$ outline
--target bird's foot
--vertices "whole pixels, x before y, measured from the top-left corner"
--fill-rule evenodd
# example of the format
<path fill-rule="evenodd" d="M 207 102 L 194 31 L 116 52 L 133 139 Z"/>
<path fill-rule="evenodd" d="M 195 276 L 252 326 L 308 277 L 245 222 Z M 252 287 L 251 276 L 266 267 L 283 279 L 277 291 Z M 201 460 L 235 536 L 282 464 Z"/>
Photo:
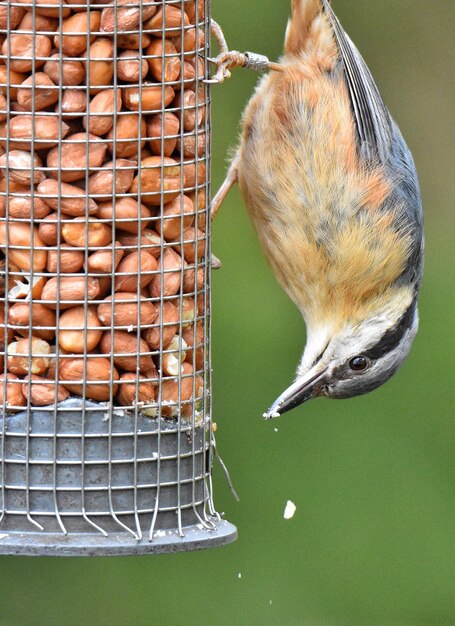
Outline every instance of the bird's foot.
<path fill-rule="evenodd" d="M 277 70 L 280 71 L 283 69 L 281 65 L 269 61 L 266 56 L 250 52 L 243 53 L 236 51 L 230 51 L 227 44 L 224 34 L 218 23 L 212 20 L 211 23 L 211 31 L 218 44 L 220 51 L 219 55 L 215 58 L 208 58 L 208 61 L 212 63 L 216 66 L 216 73 L 210 78 L 204 80 L 203 82 L 207 84 L 220 84 L 231 76 L 230 70 L 236 67 L 243 67 L 257 71 Z"/>
<path fill-rule="evenodd" d="M 211 254 L 211 269 L 214 270 L 220 269 L 222 267 L 222 263 L 220 259 L 213 254 Z"/>

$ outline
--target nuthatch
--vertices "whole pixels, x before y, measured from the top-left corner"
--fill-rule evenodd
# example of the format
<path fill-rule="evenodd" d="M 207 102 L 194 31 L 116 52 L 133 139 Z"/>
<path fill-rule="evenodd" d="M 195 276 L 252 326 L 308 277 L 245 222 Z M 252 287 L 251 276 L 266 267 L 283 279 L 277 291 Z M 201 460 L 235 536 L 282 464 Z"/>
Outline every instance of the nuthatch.
<path fill-rule="evenodd" d="M 262 78 L 243 115 L 243 129 L 239 147 L 224 182 L 213 203 L 214 215 L 231 185 L 237 181 L 267 259 L 281 286 L 301 311 L 307 327 L 307 343 L 293 384 L 277 399 L 265 415 L 268 419 L 279 415 L 314 397 L 348 398 L 368 392 L 382 385 L 396 372 L 409 353 L 418 328 L 417 300 L 423 269 L 423 241 L 422 210 L 415 164 L 400 132 L 384 104 L 366 64 L 334 14 L 328 0 L 292 0 L 292 15 L 286 31 L 284 55 L 278 64 L 261 63 L 272 71 Z M 218 76 L 234 65 L 251 64 L 249 56 L 226 52 L 218 57 Z"/>

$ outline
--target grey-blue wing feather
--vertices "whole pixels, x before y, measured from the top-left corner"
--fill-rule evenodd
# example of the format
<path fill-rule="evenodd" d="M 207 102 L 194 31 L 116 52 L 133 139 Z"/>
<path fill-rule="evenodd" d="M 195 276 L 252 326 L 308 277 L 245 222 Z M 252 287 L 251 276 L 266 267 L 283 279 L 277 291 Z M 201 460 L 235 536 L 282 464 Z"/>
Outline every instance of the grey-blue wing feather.
<path fill-rule="evenodd" d="M 392 177 L 397 181 L 392 192 L 385 201 L 384 210 L 390 210 L 395 214 L 397 227 L 404 230 L 411 235 L 412 243 L 404 272 L 398 280 L 408 284 L 414 284 L 416 295 L 419 289 L 423 272 L 424 239 L 423 230 L 423 211 L 417 174 L 414 162 L 410 151 L 406 144 L 396 123 L 392 121 L 392 134 L 390 154 L 386 166 Z"/>
<path fill-rule="evenodd" d="M 322 0 L 325 11 L 329 17 L 340 53 L 344 71 L 346 83 L 348 88 L 359 141 L 359 153 L 369 160 L 375 160 L 384 163 L 389 156 L 392 139 L 392 121 L 389 113 L 380 95 L 374 80 L 365 62 L 354 44 L 344 30 L 332 9 L 328 0 Z"/>

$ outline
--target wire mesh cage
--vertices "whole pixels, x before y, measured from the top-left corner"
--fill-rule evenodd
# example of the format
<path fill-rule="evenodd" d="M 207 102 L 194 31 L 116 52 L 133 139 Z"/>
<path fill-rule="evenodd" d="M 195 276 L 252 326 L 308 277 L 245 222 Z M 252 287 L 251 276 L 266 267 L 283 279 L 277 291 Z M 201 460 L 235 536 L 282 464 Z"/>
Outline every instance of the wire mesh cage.
<path fill-rule="evenodd" d="M 235 539 L 236 528 L 219 517 L 213 504 L 211 474 L 214 439 L 211 417 L 210 314 L 210 219 L 209 215 L 210 89 L 202 81 L 208 70 L 209 28 L 209 0 L 116 0 L 112 2 L 61 0 L 0 2 L 0 213 L 1 287 L 0 466 L 0 554 L 120 554 L 182 550 L 226 543 Z"/>

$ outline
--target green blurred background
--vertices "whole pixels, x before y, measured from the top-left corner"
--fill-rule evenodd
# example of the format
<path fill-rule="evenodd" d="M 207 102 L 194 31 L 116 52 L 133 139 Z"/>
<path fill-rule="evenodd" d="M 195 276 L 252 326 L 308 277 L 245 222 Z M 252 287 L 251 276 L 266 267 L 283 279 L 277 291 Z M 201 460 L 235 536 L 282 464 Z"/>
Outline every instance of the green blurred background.
<path fill-rule="evenodd" d="M 262 257 L 237 191 L 231 192 L 214 227 L 214 252 L 223 260 L 223 269 L 214 275 L 213 310 L 214 419 L 218 422 L 218 445 L 241 498 L 235 503 L 219 468 L 215 467 L 215 499 L 218 510 L 239 527 L 239 540 L 230 546 L 205 552 L 153 557 L 104 559 L 50 559 L 0 558 L 0 625 L 145 625 L 384 626 L 455 626 L 455 450 L 453 346 L 454 326 L 453 200 L 455 196 L 454 155 L 454 47 L 455 3 L 451 0 L 335 0 L 335 10 L 372 69 L 384 97 L 412 149 L 418 167 L 426 213 L 426 272 L 420 306 L 421 329 L 407 364 L 389 384 L 368 396 L 342 402 L 317 400 L 273 422 L 263 422 L 261 413 L 290 382 L 304 342 L 304 326 L 297 312 L 278 287 Z M 279 56 L 289 7 L 285 0 L 213 0 L 213 16 L 221 23 L 232 48 L 262 52 L 273 58 Z M 257 76 L 238 69 L 230 81 L 213 90 L 214 159 L 213 189 L 222 182 L 228 149 L 235 145 L 241 111 L 255 84 Z M 288 498 L 298 505 L 294 519 L 285 522 L 283 512 Z"/>

